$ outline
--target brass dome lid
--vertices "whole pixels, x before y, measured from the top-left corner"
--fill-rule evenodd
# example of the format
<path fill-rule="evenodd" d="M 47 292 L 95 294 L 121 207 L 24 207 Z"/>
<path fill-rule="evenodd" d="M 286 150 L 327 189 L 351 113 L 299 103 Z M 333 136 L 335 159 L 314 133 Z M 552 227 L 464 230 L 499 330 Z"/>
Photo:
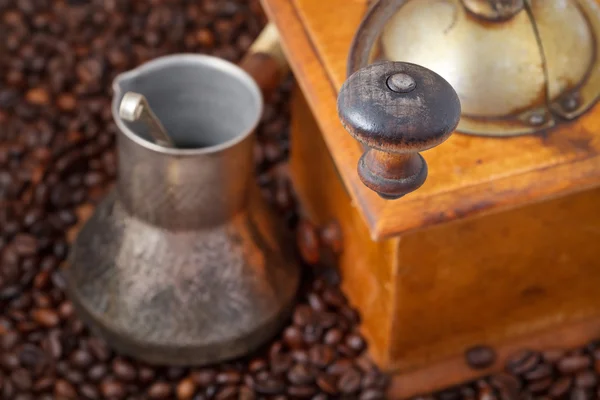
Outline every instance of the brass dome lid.
<path fill-rule="evenodd" d="M 372 5 L 355 35 L 348 63 L 348 74 L 379 60 L 403 61 L 422 65 L 441 75 L 454 87 L 461 101 L 462 115 L 457 131 L 470 134 L 502 136 L 529 134 L 551 127 L 563 120 L 575 119 L 591 107 L 598 99 L 600 92 L 600 66 L 597 59 L 600 48 L 600 8 L 597 0 L 380 0 Z"/>

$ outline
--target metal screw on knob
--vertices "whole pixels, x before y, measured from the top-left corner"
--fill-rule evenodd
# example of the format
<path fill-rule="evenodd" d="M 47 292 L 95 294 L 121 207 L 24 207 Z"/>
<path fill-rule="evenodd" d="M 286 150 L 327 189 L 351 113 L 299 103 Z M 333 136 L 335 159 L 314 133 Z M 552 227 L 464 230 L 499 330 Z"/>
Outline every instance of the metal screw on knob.
<path fill-rule="evenodd" d="M 399 62 L 385 62 L 370 65 L 359 70 L 350 76 L 341 88 L 338 98 L 338 114 L 345 128 L 353 137 L 367 147 L 358 164 L 358 174 L 365 185 L 386 199 L 397 199 L 417 189 L 424 183 L 428 173 L 427 164 L 419 152 L 435 147 L 445 141 L 457 127 L 460 117 L 460 102 L 457 94 L 448 82 L 432 71 L 418 65 Z"/>

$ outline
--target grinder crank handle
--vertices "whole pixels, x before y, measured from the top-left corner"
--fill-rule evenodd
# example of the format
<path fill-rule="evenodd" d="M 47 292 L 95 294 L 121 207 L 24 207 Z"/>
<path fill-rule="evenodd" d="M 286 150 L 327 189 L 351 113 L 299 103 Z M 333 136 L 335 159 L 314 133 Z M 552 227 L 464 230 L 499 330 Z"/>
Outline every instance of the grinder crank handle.
<path fill-rule="evenodd" d="M 338 113 L 344 127 L 352 136 L 367 148 L 358 163 L 358 173 L 362 183 L 387 200 L 397 199 L 417 189 L 424 183 L 428 171 L 426 162 L 419 152 L 435 147 L 445 141 L 452 133 L 458 124 L 461 112 L 460 102 L 457 94 L 449 83 L 439 75 L 424 67 L 409 63 L 387 61 L 370 65 L 358 70 L 349 77 L 343 85 L 338 96 Z"/>
<path fill-rule="evenodd" d="M 264 96 L 267 101 L 277 88 L 281 82 L 287 75 L 289 68 L 287 61 L 280 44 L 278 31 L 273 23 L 268 23 L 249 49 L 247 53 L 240 63 L 239 66 L 243 69 L 255 80 Z"/>

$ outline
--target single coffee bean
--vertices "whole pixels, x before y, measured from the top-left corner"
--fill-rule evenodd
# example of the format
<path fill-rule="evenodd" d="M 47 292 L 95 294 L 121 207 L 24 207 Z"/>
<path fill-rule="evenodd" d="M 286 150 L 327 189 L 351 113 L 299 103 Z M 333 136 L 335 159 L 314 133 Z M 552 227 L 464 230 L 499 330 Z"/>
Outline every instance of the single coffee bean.
<path fill-rule="evenodd" d="M 172 387 L 168 383 L 159 381 L 151 385 L 147 392 L 149 398 L 154 399 L 164 399 L 169 398 L 172 392 Z"/>
<path fill-rule="evenodd" d="M 137 375 L 135 368 L 131 364 L 121 357 L 118 357 L 113 360 L 112 365 L 112 370 L 115 377 L 121 381 L 126 382 L 130 382 L 135 380 Z"/>
<path fill-rule="evenodd" d="M 517 396 L 517 395 L 521 389 L 521 381 L 514 376 L 506 373 L 500 373 L 490 377 L 490 384 L 499 391 L 506 392 L 511 398 Z"/>
<path fill-rule="evenodd" d="M 379 390 L 375 389 L 370 389 L 361 393 L 359 400 L 381 400 L 385 399 L 385 396 L 383 392 Z"/>
<path fill-rule="evenodd" d="M 71 364 L 75 367 L 80 368 L 86 368 L 90 366 L 93 362 L 93 358 L 91 354 L 87 351 L 79 349 L 70 354 L 69 360 Z"/>
<path fill-rule="evenodd" d="M 546 378 L 531 382 L 530 382 L 527 387 L 529 391 L 535 394 L 539 394 L 548 390 L 551 386 L 553 382 L 552 378 Z"/>
<path fill-rule="evenodd" d="M 506 365 L 508 371 L 515 375 L 519 375 L 530 371 L 536 367 L 541 360 L 541 356 L 539 353 L 525 350 L 511 357 L 508 361 Z"/>
<path fill-rule="evenodd" d="M 288 394 L 297 398 L 309 398 L 313 396 L 316 392 L 317 391 L 315 387 L 310 385 L 302 385 L 300 386 L 289 386 L 287 392 Z"/>
<path fill-rule="evenodd" d="M 84 398 L 93 400 L 98 399 L 100 398 L 100 394 L 98 390 L 94 385 L 88 384 L 84 384 L 79 387 L 79 392 Z"/>
<path fill-rule="evenodd" d="M 586 389 L 594 388 L 598 383 L 598 379 L 594 372 L 590 370 L 586 370 L 578 373 L 575 377 L 575 386 Z"/>
<path fill-rule="evenodd" d="M 33 384 L 31 376 L 29 372 L 26 369 L 20 368 L 13 371 L 10 376 L 11 381 L 12 381 L 17 389 L 24 391 L 29 390 Z"/>
<path fill-rule="evenodd" d="M 88 378 L 93 382 L 98 382 L 104 378 L 106 376 L 107 372 L 107 367 L 103 364 L 99 364 L 92 366 L 88 371 Z"/>
<path fill-rule="evenodd" d="M 187 400 L 193 397 L 196 390 L 196 386 L 193 380 L 189 377 L 180 381 L 177 387 L 176 391 L 178 400 Z"/>
<path fill-rule="evenodd" d="M 361 376 L 359 372 L 354 368 L 350 368 L 341 375 L 338 382 L 338 388 L 341 393 L 347 394 L 351 394 L 355 392 L 360 388 L 361 380 Z"/>
<path fill-rule="evenodd" d="M 271 366 L 271 370 L 274 374 L 278 375 L 286 373 L 290 369 L 293 364 L 293 360 L 290 354 L 274 354 L 270 359 Z"/>
<path fill-rule="evenodd" d="M 156 374 L 154 370 L 148 367 L 143 367 L 139 368 L 138 373 L 138 377 L 139 381 L 145 384 L 152 382 L 155 378 Z"/>
<path fill-rule="evenodd" d="M 341 253 L 343 247 L 343 243 L 341 229 L 339 225 L 336 221 L 332 221 L 324 226 L 320 231 L 320 239 L 322 243 L 332 251 L 336 255 Z"/>
<path fill-rule="evenodd" d="M 206 387 L 216 382 L 216 378 L 217 374 L 216 371 L 209 369 L 204 369 L 197 371 L 193 371 L 191 374 L 191 378 L 198 386 L 202 387 Z"/>
<path fill-rule="evenodd" d="M 544 361 L 545 361 L 550 364 L 554 364 L 556 363 L 565 356 L 566 353 L 567 352 L 561 349 L 547 349 L 549 350 L 545 350 L 542 354 Z"/>
<path fill-rule="evenodd" d="M 324 374 L 318 376 L 316 382 L 318 387 L 324 392 L 331 395 L 336 395 L 339 393 L 337 383 L 338 379 L 333 375 Z"/>
<path fill-rule="evenodd" d="M 593 398 L 592 394 L 585 389 L 577 387 L 576 386 L 571 393 L 570 399 L 575 400 L 589 400 Z"/>
<path fill-rule="evenodd" d="M 324 368 L 332 362 L 335 356 L 334 351 L 329 347 L 325 345 L 314 345 L 309 351 L 309 358 L 311 363 L 320 368 Z"/>
<path fill-rule="evenodd" d="M 288 347 L 292 349 L 297 349 L 303 347 L 304 344 L 302 336 L 302 331 L 298 327 L 294 326 L 289 326 L 284 330 L 283 335 L 283 340 Z"/>
<path fill-rule="evenodd" d="M 111 398 L 121 399 L 125 398 L 126 394 L 126 390 L 124 386 L 116 380 L 109 378 L 102 380 L 100 386 L 100 390 L 104 398 Z"/>
<path fill-rule="evenodd" d="M 284 393 L 286 386 L 283 381 L 273 378 L 269 378 L 262 381 L 257 381 L 254 386 L 256 391 L 260 394 L 267 395 L 274 395 Z"/>
<path fill-rule="evenodd" d="M 55 384 L 54 389 L 54 395 L 58 398 L 77 399 L 77 393 L 74 387 L 67 381 L 62 379 L 58 379 Z"/>
<path fill-rule="evenodd" d="M 291 368 L 287 374 L 288 379 L 292 384 L 297 385 L 307 385 L 313 383 L 315 379 L 313 372 L 308 369 L 308 367 L 302 364 L 297 364 Z"/>
<path fill-rule="evenodd" d="M 255 373 L 259 371 L 267 369 L 268 365 L 267 361 L 265 359 L 261 358 L 256 358 L 251 361 L 248 366 L 249 371 Z"/>
<path fill-rule="evenodd" d="M 352 334 L 347 335 L 345 342 L 346 345 L 351 349 L 358 353 L 359 353 L 365 348 L 365 344 L 364 340 L 359 334 L 355 333 L 350 333 Z"/>
<path fill-rule="evenodd" d="M 301 257 L 308 265 L 316 265 L 320 260 L 320 245 L 316 227 L 309 222 L 303 219 L 297 227 L 297 242 Z M 265 152 L 269 160 L 268 152 L 266 147 Z"/>
<path fill-rule="evenodd" d="M 557 363 L 557 367 L 560 372 L 564 374 L 572 374 L 578 372 L 587 368 L 592 365 L 590 357 L 583 355 L 579 356 L 575 355 L 564 358 Z"/>
<path fill-rule="evenodd" d="M 533 381 L 546 378 L 552 375 L 553 370 L 551 366 L 547 364 L 540 364 L 532 370 L 524 374 L 524 377 L 526 380 Z"/>
<path fill-rule="evenodd" d="M 240 373 L 236 371 L 230 370 L 232 371 L 225 371 L 218 373 L 216 377 L 216 381 L 218 384 L 225 385 L 234 385 L 240 383 L 242 379 L 242 377 Z"/>
<path fill-rule="evenodd" d="M 494 363 L 496 359 L 496 354 L 492 347 L 480 345 L 468 349 L 465 353 L 465 358 L 469 366 L 474 369 L 484 369 L 490 367 Z"/>

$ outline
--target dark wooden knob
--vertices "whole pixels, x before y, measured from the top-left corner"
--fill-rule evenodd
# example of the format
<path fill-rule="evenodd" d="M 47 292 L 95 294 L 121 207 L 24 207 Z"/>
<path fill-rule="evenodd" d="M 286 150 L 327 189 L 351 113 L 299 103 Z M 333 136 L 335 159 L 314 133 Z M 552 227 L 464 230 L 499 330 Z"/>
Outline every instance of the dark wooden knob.
<path fill-rule="evenodd" d="M 363 183 L 382 197 L 388 199 L 396 199 L 419 188 L 424 182 L 427 176 L 427 164 L 419 152 L 435 147 L 445 141 L 458 125 L 461 111 L 458 95 L 447 81 L 432 71 L 418 65 L 400 62 L 382 62 L 365 67 L 352 74 L 343 85 L 338 96 L 338 114 L 346 130 L 356 139 L 367 147 L 358 164 L 358 173 Z"/>

